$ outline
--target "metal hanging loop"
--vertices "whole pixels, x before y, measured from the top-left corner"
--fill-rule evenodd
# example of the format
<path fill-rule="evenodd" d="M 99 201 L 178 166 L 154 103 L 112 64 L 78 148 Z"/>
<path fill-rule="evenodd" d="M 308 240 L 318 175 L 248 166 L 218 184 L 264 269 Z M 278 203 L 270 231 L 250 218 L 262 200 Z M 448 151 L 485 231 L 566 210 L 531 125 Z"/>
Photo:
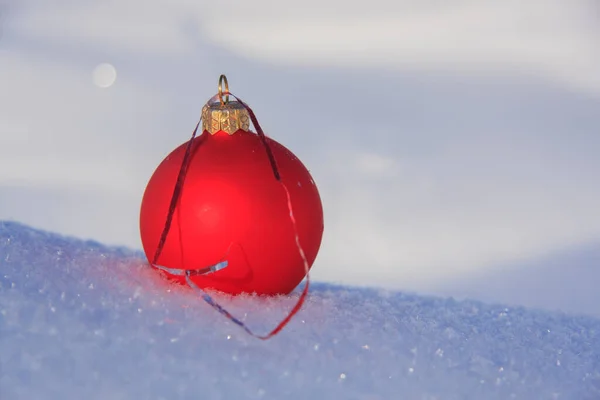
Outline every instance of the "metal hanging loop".
<path fill-rule="evenodd" d="M 221 74 L 219 79 L 218 88 L 218 94 L 220 102 L 222 106 L 229 103 L 229 88 L 227 79 L 225 75 Z M 223 98 L 223 82 L 225 86 L 225 98 Z"/>

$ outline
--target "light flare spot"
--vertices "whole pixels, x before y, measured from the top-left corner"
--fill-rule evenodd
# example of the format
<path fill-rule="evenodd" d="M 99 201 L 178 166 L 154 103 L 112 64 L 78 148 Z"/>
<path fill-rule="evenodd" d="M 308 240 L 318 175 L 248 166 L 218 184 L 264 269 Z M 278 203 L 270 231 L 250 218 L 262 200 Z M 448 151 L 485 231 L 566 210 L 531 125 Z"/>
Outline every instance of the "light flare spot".
<path fill-rule="evenodd" d="M 109 88 L 115 83 L 117 75 L 116 70 L 114 66 L 108 63 L 102 63 L 95 67 L 92 76 L 94 85 L 100 88 Z"/>

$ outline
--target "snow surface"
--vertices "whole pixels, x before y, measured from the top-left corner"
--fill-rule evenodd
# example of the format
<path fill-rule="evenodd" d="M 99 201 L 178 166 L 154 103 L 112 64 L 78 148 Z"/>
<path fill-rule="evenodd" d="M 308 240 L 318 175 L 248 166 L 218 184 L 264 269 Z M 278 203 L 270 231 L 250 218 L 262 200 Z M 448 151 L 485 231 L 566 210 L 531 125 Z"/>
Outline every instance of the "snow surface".
<path fill-rule="evenodd" d="M 209 307 L 190 289 L 169 284 L 147 267 L 140 253 L 36 230 L 14 222 L 0 222 L 0 399 L 370 399 L 566 399 L 587 400 L 600 399 L 600 319 L 548 312 L 379 290 L 314 284 L 305 307 L 285 330 L 269 341 L 256 340 Z M 287 312 L 297 297 L 297 293 L 288 297 L 264 299 L 249 296 L 219 299 L 255 329 L 265 333 Z"/>

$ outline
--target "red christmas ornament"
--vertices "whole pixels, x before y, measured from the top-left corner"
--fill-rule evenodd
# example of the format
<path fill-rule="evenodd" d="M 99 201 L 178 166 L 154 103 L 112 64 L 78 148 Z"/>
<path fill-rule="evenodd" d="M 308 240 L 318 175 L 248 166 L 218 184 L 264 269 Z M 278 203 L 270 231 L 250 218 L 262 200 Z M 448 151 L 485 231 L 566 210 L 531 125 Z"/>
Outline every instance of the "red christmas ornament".
<path fill-rule="evenodd" d="M 151 264 L 163 271 L 173 280 L 197 286 L 202 289 L 213 289 L 230 294 L 253 293 L 264 295 L 288 294 L 302 281 L 315 259 L 320 247 L 323 231 L 323 210 L 318 190 L 308 170 L 292 152 L 275 140 L 265 137 L 249 107 L 241 101 L 229 101 L 229 93 L 225 76 L 220 76 L 218 101 L 209 100 L 202 111 L 202 133 L 176 148 L 160 163 L 149 181 L 142 199 L 140 215 L 140 231 L 144 251 Z M 252 133 L 249 128 L 251 118 L 260 134 Z M 224 79 L 227 93 L 223 96 L 221 83 Z"/>

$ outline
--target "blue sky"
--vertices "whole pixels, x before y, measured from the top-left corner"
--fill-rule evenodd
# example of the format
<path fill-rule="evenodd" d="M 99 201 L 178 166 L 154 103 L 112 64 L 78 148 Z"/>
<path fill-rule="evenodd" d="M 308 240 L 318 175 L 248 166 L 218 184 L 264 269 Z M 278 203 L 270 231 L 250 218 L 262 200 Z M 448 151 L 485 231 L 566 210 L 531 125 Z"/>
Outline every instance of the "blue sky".
<path fill-rule="evenodd" d="M 598 8 L 593 1 L 540 0 L 491 2 L 473 1 L 307 1 L 290 3 L 261 0 L 214 2 L 181 0 L 59 1 L 7 1 L 0 51 L 0 217 L 107 243 L 139 247 L 138 216 L 142 192 L 155 167 L 172 149 L 189 138 L 203 105 L 215 92 L 219 74 L 228 74 L 231 90 L 252 106 L 267 134 L 292 149 L 310 169 L 323 196 L 326 235 L 312 275 L 320 280 L 423 290 L 509 265 L 524 265 L 559 252 L 600 243 L 600 113 L 600 58 Z M 118 72 L 114 85 L 103 89 L 93 85 L 93 70 L 101 63 L 112 63 Z"/>

